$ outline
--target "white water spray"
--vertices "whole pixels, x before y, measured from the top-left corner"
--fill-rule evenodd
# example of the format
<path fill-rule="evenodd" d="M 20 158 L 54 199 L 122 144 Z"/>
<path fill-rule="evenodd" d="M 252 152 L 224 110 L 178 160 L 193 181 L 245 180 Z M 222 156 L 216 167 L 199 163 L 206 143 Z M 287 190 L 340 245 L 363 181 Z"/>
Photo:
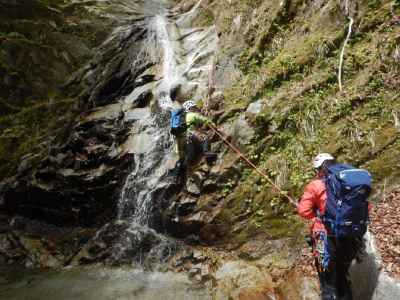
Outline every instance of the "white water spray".
<path fill-rule="evenodd" d="M 173 185 L 172 181 L 177 179 L 170 175 L 178 159 L 173 152 L 173 140 L 169 133 L 169 115 L 167 111 L 180 104 L 171 101 L 170 92 L 175 86 L 180 85 L 185 96 L 190 95 L 191 99 L 195 101 L 205 97 L 208 90 L 207 84 L 210 70 L 218 43 L 218 37 L 215 27 L 203 28 L 189 28 L 192 18 L 196 16 L 197 10 L 201 3 L 201 1 L 187 13 L 178 15 L 175 10 L 167 8 L 161 9 L 157 8 L 154 15 L 147 18 L 147 37 L 141 57 L 150 59 L 157 67 L 159 80 L 151 85 L 137 88 L 125 99 L 125 114 L 129 114 L 132 101 L 146 89 L 152 92 L 157 99 L 159 110 L 137 121 L 132 129 L 130 146 L 135 158 L 135 165 L 123 188 L 119 205 L 119 218 L 124 219 L 128 218 L 131 222 L 150 227 L 154 209 L 160 202 L 164 201 L 166 190 Z M 143 145 L 138 148 L 138 143 Z"/>

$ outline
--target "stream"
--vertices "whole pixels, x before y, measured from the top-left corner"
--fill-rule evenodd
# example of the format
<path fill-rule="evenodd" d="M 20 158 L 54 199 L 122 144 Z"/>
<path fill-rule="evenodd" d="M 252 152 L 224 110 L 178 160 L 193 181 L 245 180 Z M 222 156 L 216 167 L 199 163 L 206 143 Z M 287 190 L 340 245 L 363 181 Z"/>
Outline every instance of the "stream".
<path fill-rule="evenodd" d="M 56 299 L 63 300 L 77 299 L 84 300 L 99 299 L 97 300 L 116 299 L 132 299 L 151 300 L 156 299 L 161 295 L 166 300 L 205 299 L 211 299 L 210 295 L 204 290 L 191 283 L 186 276 L 173 273 L 145 272 L 139 269 L 123 268 L 115 269 L 93 268 L 81 268 L 59 271 L 49 271 L 31 270 L 7 267 L 0 268 L 0 299 L 15 300 L 52 300 Z"/>
<path fill-rule="evenodd" d="M 183 246 L 165 233 L 161 219 L 161 208 L 167 207 L 172 196 L 178 194 L 181 188 L 176 170 L 179 158 L 175 152 L 175 142 L 169 131 L 169 112 L 178 105 L 170 99 L 170 91 L 177 86 L 181 86 L 185 100 L 198 101 L 206 97 L 208 88 L 208 76 L 212 69 L 215 54 L 218 50 L 218 34 L 215 26 L 196 28 L 190 26 L 196 17 L 202 0 L 185 12 L 181 12 L 167 0 L 127 1 L 125 13 L 135 15 L 131 25 L 125 24 L 115 30 L 105 44 L 112 42 L 114 37 L 120 35 L 129 36 L 135 26 L 141 28 L 145 35 L 136 59 L 132 64 L 132 68 L 137 68 L 136 62 L 146 61 L 151 67 L 139 74 L 138 79 L 148 76 L 156 78 L 136 86 L 129 94 L 119 97 L 115 103 L 105 105 L 86 118 L 93 119 L 116 114 L 123 125 L 129 128 L 126 142 L 115 147 L 116 157 L 121 153 L 128 153 L 134 157 L 118 198 L 116 220 L 106 224 L 87 242 L 66 267 L 56 270 L 29 269 L 21 267 L 0 267 L 0 299 L 16 300 L 123 299 L 156 299 L 161 297 L 165 300 L 196 299 L 215 299 L 215 294 L 225 295 L 216 299 L 233 299 L 229 294 L 232 290 L 246 287 L 250 290 L 262 286 L 265 299 L 276 299 L 274 291 L 264 292 L 274 284 L 263 286 L 266 280 L 257 276 L 264 275 L 268 280 L 269 273 L 262 274 L 272 263 L 261 264 L 239 259 L 233 262 L 225 261 L 214 270 L 215 280 L 223 283 L 209 281 L 209 285 L 197 283 L 185 273 L 165 272 L 165 263 Z M 352 269 L 353 281 L 357 287 L 354 299 L 371 300 L 400 299 L 400 287 L 386 274 L 380 270 L 380 263 L 372 236 L 367 234 L 367 256 L 362 265 Z M 143 95 L 152 95 L 150 101 L 144 105 L 136 105 Z M 301 299 L 315 299 L 315 289 L 308 295 Z M 81 267 L 84 263 L 92 267 Z M 112 267 L 102 267 L 102 263 Z M 240 290 L 237 294 L 240 300 Z"/>

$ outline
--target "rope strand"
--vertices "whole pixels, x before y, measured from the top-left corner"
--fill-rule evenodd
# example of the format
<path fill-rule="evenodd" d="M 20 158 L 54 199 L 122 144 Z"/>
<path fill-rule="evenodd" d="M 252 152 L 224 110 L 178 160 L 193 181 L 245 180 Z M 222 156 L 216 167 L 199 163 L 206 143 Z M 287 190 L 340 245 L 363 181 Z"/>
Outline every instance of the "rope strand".
<path fill-rule="evenodd" d="M 236 153 L 238 154 L 241 159 L 242 159 L 250 166 L 260 175 L 264 178 L 281 194 L 287 198 L 290 203 L 297 207 L 297 205 L 296 201 L 292 198 L 285 192 L 276 184 L 262 171 L 252 162 L 236 147 L 225 138 L 221 132 L 213 125 L 209 124 L 210 128 L 220 137 L 222 141 Z"/>

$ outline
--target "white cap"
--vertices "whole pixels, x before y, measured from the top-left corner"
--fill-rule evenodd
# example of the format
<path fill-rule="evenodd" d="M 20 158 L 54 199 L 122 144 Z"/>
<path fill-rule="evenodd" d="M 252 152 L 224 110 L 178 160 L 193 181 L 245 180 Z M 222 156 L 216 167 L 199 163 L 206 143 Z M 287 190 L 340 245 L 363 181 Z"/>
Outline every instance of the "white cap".
<path fill-rule="evenodd" d="M 325 161 L 328 160 L 334 160 L 334 158 L 331 154 L 327 153 L 320 153 L 314 158 L 313 163 L 313 167 L 316 168 L 320 168 Z"/>

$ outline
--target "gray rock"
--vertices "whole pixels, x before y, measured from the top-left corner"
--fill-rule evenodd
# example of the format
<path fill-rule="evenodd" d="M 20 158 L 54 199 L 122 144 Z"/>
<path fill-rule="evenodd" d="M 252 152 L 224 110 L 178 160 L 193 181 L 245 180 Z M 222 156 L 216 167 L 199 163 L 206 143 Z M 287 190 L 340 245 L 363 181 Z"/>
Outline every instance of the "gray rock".
<path fill-rule="evenodd" d="M 381 267 L 382 263 L 381 259 L 376 247 L 374 237 L 369 231 L 365 236 L 366 242 L 366 253 L 361 264 L 353 264 L 350 270 L 351 277 L 353 285 L 353 289 L 354 299 L 388 300 L 396 299 L 400 299 L 400 281 L 390 277 Z"/>
<path fill-rule="evenodd" d="M 189 176 L 186 181 L 186 188 L 187 192 L 196 196 L 199 196 L 201 193 L 201 184 L 197 178 L 193 176 Z"/>
<path fill-rule="evenodd" d="M 151 98 L 152 94 L 151 90 L 154 88 L 155 84 L 154 82 L 150 82 L 150 83 L 145 84 L 133 90 L 124 100 L 123 109 L 124 111 L 128 111 L 134 108 L 146 106 L 147 102 Z"/>
<path fill-rule="evenodd" d="M 200 274 L 201 276 L 201 280 L 204 281 L 215 279 L 213 275 L 212 271 L 209 265 L 207 264 L 203 264 L 201 270 Z"/>
<path fill-rule="evenodd" d="M 206 224 L 208 221 L 208 216 L 207 212 L 203 211 L 200 211 L 195 214 L 190 216 L 187 218 L 185 218 L 185 223 L 190 224 L 190 223 L 201 224 Z"/>
<path fill-rule="evenodd" d="M 196 198 L 186 197 L 184 199 L 183 197 L 180 201 L 181 206 L 182 205 L 195 204 L 197 203 L 197 199 Z"/>
<path fill-rule="evenodd" d="M 208 179 L 204 181 L 203 186 L 203 192 L 208 193 L 210 193 L 216 191 L 218 189 L 218 185 L 215 180 L 216 179 Z"/>
<path fill-rule="evenodd" d="M 152 149 L 154 141 L 154 137 L 148 134 L 144 133 L 143 134 L 131 135 L 124 145 L 122 145 L 121 153 L 142 154 L 149 152 L 151 148 Z"/>
<path fill-rule="evenodd" d="M 158 233 L 154 230 L 137 224 L 123 221 L 115 221 L 104 226 L 97 233 L 81 250 L 73 259 L 72 265 L 76 265 L 89 263 L 102 262 L 111 265 L 141 263 L 150 265 L 165 260 L 175 253 L 178 248 L 174 241 L 167 238 Z"/>
<path fill-rule="evenodd" d="M 190 213 L 195 209 L 197 202 L 197 198 L 187 197 L 183 197 L 179 202 L 179 203 L 174 202 L 176 207 L 177 214 L 180 216 L 184 216 Z"/>
<path fill-rule="evenodd" d="M 98 120 L 113 120 L 119 117 L 119 116 L 122 112 L 122 105 L 119 103 L 114 103 L 116 104 L 111 104 L 92 111 L 84 120 L 86 122 Z"/>
<path fill-rule="evenodd" d="M 197 171 L 192 174 L 195 176 L 197 181 L 203 183 L 204 181 L 207 177 L 206 178 L 207 174 L 207 173 L 201 170 L 202 171 Z"/>
<path fill-rule="evenodd" d="M 202 278 L 201 274 L 196 274 L 194 277 L 195 280 L 200 282 L 201 280 L 202 282 Z"/>
<path fill-rule="evenodd" d="M 205 260 L 206 258 L 201 251 L 197 250 L 194 250 L 193 253 L 193 261 L 196 262 L 200 262 Z"/>
<path fill-rule="evenodd" d="M 31 154 L 24 156 L 21 160 L 21 162 L 18 168 L 18 173 L 23 173 L 30 169 L 32 166 L 32 162 L 35 158 L 35 156 Z"/>
<path fill-rule="evenodd" d="M 255 130 L 250 126 L 246 119 L 244 115 L 242 115 L 237 119 L 236 119 L 232 125 L 232 137 L 236 144 L 241 145 L 248 145 L 253 138 L 255 134 Z"/>
<path fill-rule="evenodd" d="M 261 113 L 261 112 L 266 105 L 266 101 L 261 99 L 254 102 L 249 105 L 246 111 L 246 115 L 255 116 Z"/>
<path fill-rule="evenodd" d="M 150 117 L 150 108 L 146 107 L 148 108 L 139 108 L 131 110 L 126 112 L 124 117 L 125 121 L 129 122 L 130 121 L 136 121 L 141 119 Z"/>

